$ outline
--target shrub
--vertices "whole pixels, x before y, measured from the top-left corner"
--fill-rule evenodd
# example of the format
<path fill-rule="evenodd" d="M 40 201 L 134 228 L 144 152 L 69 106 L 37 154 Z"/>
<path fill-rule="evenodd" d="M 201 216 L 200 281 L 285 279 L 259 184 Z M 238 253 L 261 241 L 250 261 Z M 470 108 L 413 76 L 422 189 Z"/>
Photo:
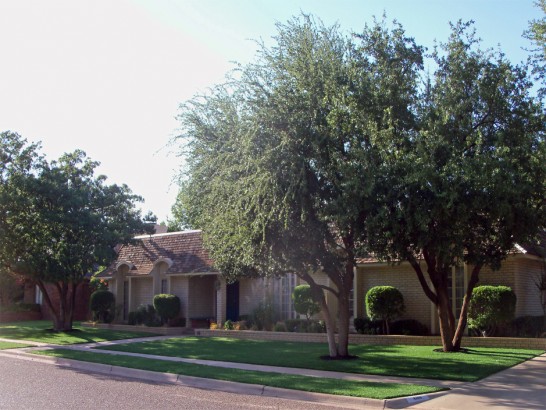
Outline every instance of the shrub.
<path fill-rule="evenodd" d="M 469 324 L 469 329 L 476 329 L 484 336 L 493 335 L 497 327 L 507 323 L 514 319 L 516 303 L 516 296 L 510 287 L 503 286 L 477 286 L 473 291 L 468 312 Z"/>
<path fill-rule="evenodd" d="M 232 321 L 231 320 L 227 320 L 224 324 L 224 330 L 234 330 L 234 326 Z"/>
<path fill-rule="evenodd" d="M 115 311 L 115 297 L 113 293 L 109 291 L 105 290 L 97 290 L 91 294 L 90 299 L 90 308 L 93 313 L 94 319 L 99 321 L 103 323 L 110 323 L 114 319 Z"/>
<path fill-rule="evenodd" d="M 287 328 L 285 323 L 283 322 L 277 322 L 275 325 L 273 330 L 276 332 L 287 332 Z"/>
<path fill-rule="evenodd" d="M 309 285 L 303 284 L 295 287 L 292 293 L 292 299 L 294 303 L 294 309 L 298 314 L 305 315 L 308 321 L 315 314 L 320 312 L 320 306 L 313 298 L 311 288 Z"/>
<path fill-rule="evenodd" d="M 218 323 L 214 322 L 210 322 L 209 329 L 212 330 L 217 330 L 218 328 Z"/>
<path fill-rule="evenodd" d="M 177 317 L 173 319 L 170 319 L 168 322 L 168 326 L 171 327 L 185 327 L 186 325 L 186 319 L 182 317 Z"/>
<path fill-rule="evenodd" d="M 425 325 L 418 321 L 413 319 L 406 319 L 402 320 L 395 321 L 391 324 L 390 329 L 391 334 L 400 335 L 425 336 L 429 334 L 429 330 Z"/>
<path fill-rule="evenodd" d="M 305 333 L 321 333 L 325 332 L 325 326 L 323 321 L 314 320 L 298 319 L 288 319 L 284 321 L 286 329 L 290 332 Z"/>
<path fill-rule="evenodd" d="M 264 302 L 266 303 L 261 303 L 256 307 L 252 313 L 252 319 L 251 317 L 252 326 L 257 328 L 257 330 L 271 330 L 275 322 L 275 312 L 273 304 L 268 301 Z"/>
<path fill-rule="evenodd" d="M 139 325 L 143 324 L 150 327 L 156 327 L 161 325 L 161 322 L 157 316 L 154 307 L 151 305 L 141 305 L 133 312 L 129 312 L 129 324 Z"/>
<path fill-rule="evenodd" d="M 403 296 L 399 290 L 391 286 L 377 286 L 370 289 L 367 293 L 365 299 L 367 315 L 373 320 L 377 319 L 383 321 L 383 329 L 385 334 L 389 334 L 389 321 L 390 321 L 399 316 L 405 311 Z"/>
<path fill-rule="evenodd" d="M 245 320 L 239 320 L 241 321 L 234 322 L 233 327 L 234 325 L 234 330 L 246 330 L 248 329 L 247 324 Z"/>
<path fill-rule="evenodd" d="M 546 331 L 545 320 L 544 316 L 522 316 L 513 320 L 510 325 L 510 336 L 517 337 L 528 337 L 532 338 L 539 337 L 544 337 L 543 335 Z"/>
<path fill-rule="evenodd" d="M 153 305 L 157 313 L 161 319 L 161 323 L 165 323 L 174 318 L 179 314 L 181 306 L 181 302 L 178 296 L 169 294 L 156 294 L 153 299 Z"/>
<path fill-rule="evenodd" d="M 358 318 L 354 318 L 353 323 L 356 331 L 361 334 L 367 334 L 371 335 L 382 334 L 382 321 L 378 320 L 373 320 L 369 318 Z"/>

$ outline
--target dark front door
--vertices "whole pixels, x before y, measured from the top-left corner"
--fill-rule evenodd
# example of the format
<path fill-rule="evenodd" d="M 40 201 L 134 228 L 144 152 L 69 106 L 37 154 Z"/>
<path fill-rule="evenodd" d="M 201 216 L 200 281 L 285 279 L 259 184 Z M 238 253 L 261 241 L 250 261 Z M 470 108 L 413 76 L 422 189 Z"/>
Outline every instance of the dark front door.
<path fill-rule="evenodd" d="M 239 318 L 239 281 L 231 284 L 227 284 L 226 293 L 227 298 L 226 303 L 226 320 L 237 321 Z"/>

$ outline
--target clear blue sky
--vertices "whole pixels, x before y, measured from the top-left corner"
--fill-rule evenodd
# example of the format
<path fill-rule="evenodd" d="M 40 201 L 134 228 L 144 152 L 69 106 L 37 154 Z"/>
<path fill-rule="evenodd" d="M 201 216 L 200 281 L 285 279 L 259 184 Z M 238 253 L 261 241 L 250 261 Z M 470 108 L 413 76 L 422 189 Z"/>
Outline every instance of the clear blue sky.
<path fill-rule="evenodd" d="M 396 0 L 389 1 L 309 0 L 305 1 L 215 0 L 62 0 L 1 0 L 0 5 L 0 131 L 15 130 L 31 141 L 42 141 L 44 151 L 50 159 L 78 148 L 86 151 L 90 157 L 102 163 L 100 170 L 114 183 L 127 183 L 133 191 L 146 199 L 143 210 L 151 210 L 162 220 L 166 220 L 178 190 L 172 182 L 182 159 L 169 154 L 168 141 L 176 134 L 178 105 L 222 79 L 234 61 L 247 62 L 255 55 L 256 45 L 251 39 L 263 39 L 267 43 L 275 32 L 275 22 L 283 22 L 300 12 L 311 13 L 329 25 L 337 22 L 346 32 L 359 31 L 376 16 L 386 13 L 389 20 L 397 19 L 418 43 L 431 48 L 436 40 L 445 41 L 449 33 L 449 21 L 473 19 L 484 47 L 500 48 L 513 62 L 521 62 L 528 55 L 522 48 L 530 46 L 521 36 L 531 19 L 541 17 L 532 0 L 474 0 L 442 1 Z"/>

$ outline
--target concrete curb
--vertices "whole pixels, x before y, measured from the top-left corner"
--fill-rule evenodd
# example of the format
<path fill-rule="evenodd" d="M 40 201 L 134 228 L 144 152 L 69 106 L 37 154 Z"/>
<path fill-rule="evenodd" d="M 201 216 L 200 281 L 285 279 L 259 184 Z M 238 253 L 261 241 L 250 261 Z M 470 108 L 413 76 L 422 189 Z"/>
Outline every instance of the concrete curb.
<path fill-rule="evenodd" d="M 378 400 L 374 399 L 332 395 L 271 387 L 262 385 L 241 383 L 188 376 L 121 367 L 97 363 L 86 362 L 69 359 L 39 356 L 23 351 L 5 350 L 0 352 L 0 356 L 12 357 L 81 371 L 145 381 L 149 382 L 174 384 L 206 390 L 213 390 L 239 394 L 262 396 L 292 400 L 319 403 L 358 409 L 371 407 L 376 408 L 385 408 L 387 400 Z"/>

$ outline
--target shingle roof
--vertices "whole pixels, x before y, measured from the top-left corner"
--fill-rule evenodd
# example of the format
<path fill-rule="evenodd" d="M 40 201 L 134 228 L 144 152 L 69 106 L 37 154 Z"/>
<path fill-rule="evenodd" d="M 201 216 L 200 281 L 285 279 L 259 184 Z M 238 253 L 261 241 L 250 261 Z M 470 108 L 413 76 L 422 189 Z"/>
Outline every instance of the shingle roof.
<path fill-rule="evenodd" d="M 116 259 L 106 270 L 100 273 L 98 277 L 111 277 L 119 263 L 127 263 L 131 265 L 129 275 L 143 275 L 148 274 L 152 271 L 155 262 L 162 258 L 168 258 L 173 262 L 166 272 L 167 274 L 180 273 L 213 272 L 212 262 L 203 244 L 201 231 L 183 231 L 171 233 L 139 236 L 135 238 L 135 243 L 121 246 Z"/>

